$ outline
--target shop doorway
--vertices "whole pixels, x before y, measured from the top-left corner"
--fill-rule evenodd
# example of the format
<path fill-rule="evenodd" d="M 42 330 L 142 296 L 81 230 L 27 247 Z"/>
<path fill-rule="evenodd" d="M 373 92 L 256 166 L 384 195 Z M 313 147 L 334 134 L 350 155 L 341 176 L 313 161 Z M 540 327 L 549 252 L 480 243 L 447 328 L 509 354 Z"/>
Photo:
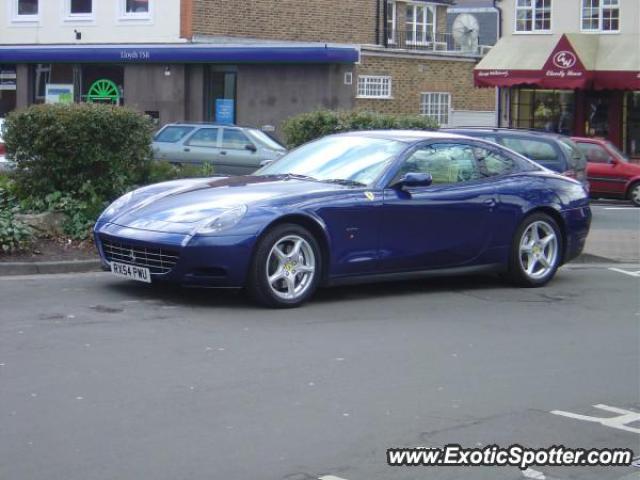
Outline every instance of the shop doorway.
<path fill-rule="evenodd" d="M 204 120 L 208 122 L 227 123 L 236 123 L 236 114 L 237 72 L 236 67 L 222 66 L 210 66 L 205 69 L 204 96 Z"/>
<path fill-rule="evenodd" d="M 586 91 L 584 98 L 584 117 L 585 121 L 584 128 L 584 135 L 588 137 L 594 137 L 607 139 L 616 145 L 622 148 L 622 106 L 623 94 L 620 92 L 608 91 Z"/>

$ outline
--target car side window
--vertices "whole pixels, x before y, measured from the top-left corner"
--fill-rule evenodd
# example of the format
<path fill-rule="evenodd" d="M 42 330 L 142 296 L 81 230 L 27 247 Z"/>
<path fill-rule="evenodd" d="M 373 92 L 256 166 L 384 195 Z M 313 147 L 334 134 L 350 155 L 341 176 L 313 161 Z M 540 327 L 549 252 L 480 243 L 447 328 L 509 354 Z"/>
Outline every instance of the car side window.
<path fill-rule="evenodd" d="M 418 149 L 406 160 L 398 173 L 396 180 L 408 173 L 427 173 L 432 176 L 434 185 L 440 185 L 458 183 L 477 179 L 481 177 L 475 158 L 472 146 L 464 144 L 433 144 Z"/>
<path fill-rule="evenodd" d="M 245 149 L 246 146 L 253 143 L 241 130 L 235 129 L 231 129 L 225 128 L 223 132 L 222 148 L 229 149 Z"/>
<path fill-rule="evenodd" d="M 612 159 L 611 155 L 601 146 L 596 144 L 586 143 L 581 142 L 577 145 L 586 157 L 588 162 L 595 163 L 611 163 Z"/>
<path fill-rule="evenodd" d="M 519 138 L 503 137 L 502 142 L 505 146 L 530 159 L 536 161 L 550 162 L 559 161 L 558 154 L 551 143 L 545 141 L 539 140 Z"/>
<path fill-rule="evenodd" d="M 154 141 L 158 142 L 169 143 L 176 143 L 182 139 L 193 130 L 193 127 L 177 126 L 167 126 L 155 135 Z"/>
<path fill-rule="evenodd" d="M 218 134 L 219 128 L 202 128 L 195 132 L 191 137 L 191 138 L 185 143 L 190 146 L 202 147 L 217 148 L 217 143 Z"/>
<path fill-rule="evenodd" d="M 487 148 L 481 147 L 477 147 L 473 149 L 475 157 L 477 161 L 480 174 L 485 177 L 490 177 L 502 175 L 507 175 L 514 172 L 516 169 L 515 161 L 511 158 L 497 151 Z"/>

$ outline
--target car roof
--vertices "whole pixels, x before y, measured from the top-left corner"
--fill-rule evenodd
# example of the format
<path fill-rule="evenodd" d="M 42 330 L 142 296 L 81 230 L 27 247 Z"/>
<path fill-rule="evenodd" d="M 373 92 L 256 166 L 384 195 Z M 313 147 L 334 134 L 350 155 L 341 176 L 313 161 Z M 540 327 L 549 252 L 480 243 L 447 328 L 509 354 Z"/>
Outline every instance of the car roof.
<path fill-rule="evenodd" d="M 251 126 L 241 125 L 229 123 L 205 122 L 172 122 L 174 123 L 169 123 L 163 126 L 163 128 L 171 126 L 190 127 L 230 127 L 248 129 L 255 130 L 259 130 L 258 128 Z"/>
<path fill-rule="evenodd" d="M 530 135 L 538 137 L 543 137 L 553 139 L 571 139 L 568 136 L 553 132 L 550 132 L 532 129 L 518 129 L 495 127 L 457 127 L 459 128 L 442 129 L 442 131 L 449 131 L 457 133 L 468 132 L 480 132 L 489 134 L 496 133 L 507 135 Z"/>
<path fill-rule="evenodd" d="M 335 136 L 355 136 L 393 140 L 409 143 L 426 140 L 459 139 L 471 139 L 462 135 L 451 133 L 434 131 L 416 130 L 360 130 L 336 134 Z"/>

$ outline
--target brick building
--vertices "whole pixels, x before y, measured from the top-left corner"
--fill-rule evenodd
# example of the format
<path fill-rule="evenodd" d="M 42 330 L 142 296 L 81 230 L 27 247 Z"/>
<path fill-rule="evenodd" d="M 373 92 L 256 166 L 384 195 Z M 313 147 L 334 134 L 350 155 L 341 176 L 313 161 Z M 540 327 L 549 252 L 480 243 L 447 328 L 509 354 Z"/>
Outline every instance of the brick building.
<path fill-rule="evenodd" d="M 221 119 L 217 105 L 222 99 L 233 106 L 233 121 L 247 125 L 278 127 L 288 116 L 318 108 L 344 109 L 363 108 L 371 111 L 430 115 L 447 125 L 474 124 L 495 124 L 495 93 L 490 89 L 474 89 L 472 70 L 486 49 L 447 31 L 447 12 L 452 0 L 242 0 L 117 0 L 117 11 L 96 0 L 9 0 L 11 9 L 0 10 L 0 22 L 9 26 L 0 31 L 0 116 L 10 110 L 54 98 L 46 93 L 62 87 L 76 101 L 112 101 L 134 107 L 157 117 L 160 124 L 179 120 L 202 121 L 230 121 L 228 116 Z M 107 80 L 113 93 L 103 99 L 96 95 L 96 85 Z"/>

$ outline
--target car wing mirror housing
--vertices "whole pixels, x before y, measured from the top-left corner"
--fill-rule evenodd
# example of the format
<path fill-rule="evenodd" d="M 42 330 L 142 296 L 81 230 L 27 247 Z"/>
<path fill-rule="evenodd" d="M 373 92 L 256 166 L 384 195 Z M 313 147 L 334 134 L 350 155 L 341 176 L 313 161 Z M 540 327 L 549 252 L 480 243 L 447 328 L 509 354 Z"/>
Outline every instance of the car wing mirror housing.
<path fill-rule="evenodd" d="M 255 145 L 251 144 L 247 144 L 246 146 L 245 144 L 245 149 L 254 153 L 257 151 L 257 147 Z"/>
<path fill-rule="evenodd" d="M 433 181 L 432 175 L 429 173 L 425 173 L 411 172 L 405 174 L 400 180 L 400 181 L 396 183 L 396 187 L 403 189 L 404 188 L 427 187 L 432 185 Z"/>

